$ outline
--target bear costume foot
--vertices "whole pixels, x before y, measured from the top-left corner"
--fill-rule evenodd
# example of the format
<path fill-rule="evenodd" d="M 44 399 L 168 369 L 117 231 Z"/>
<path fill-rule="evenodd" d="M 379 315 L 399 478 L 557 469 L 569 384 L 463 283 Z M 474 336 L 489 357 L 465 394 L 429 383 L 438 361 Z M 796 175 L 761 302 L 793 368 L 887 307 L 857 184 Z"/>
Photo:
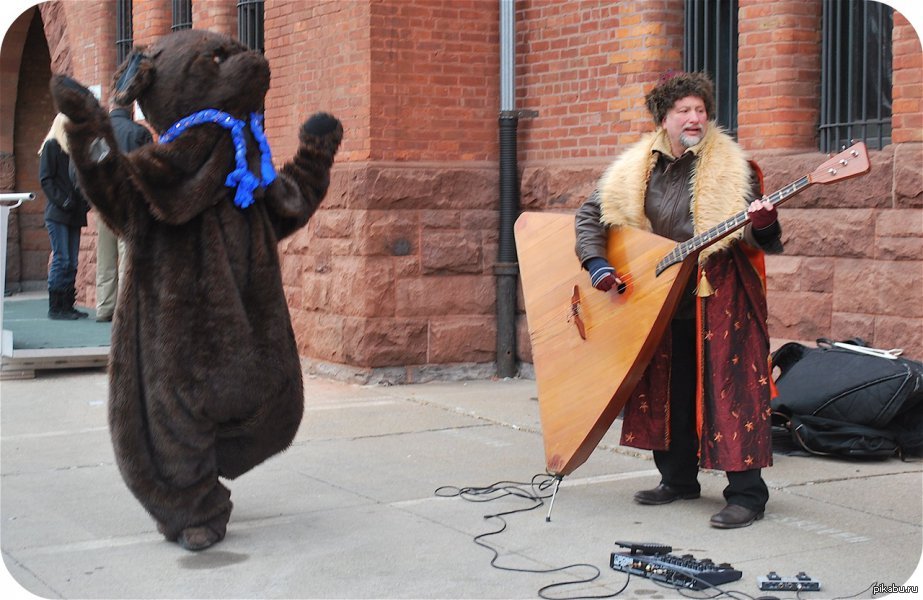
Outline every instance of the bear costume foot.
<path fill-rule="evenodd" d="M 183 548 L 190 551 L 201 551 L 215 544 L 220 541 L 225 537 L 226 529 L 226 523 L 219 531 L 208 525 L 204 526 L 187 528 L 182 531 L 176 541 Z"/>
<path fill-rule="evenodd" d="M 170 535 L 166 526 L 158 520 L 157 525 L 158 532 L 163 535 L 167 541 L 175 542 L 185 549 L 191 551 L 200 551 L 208 548 L 225 538 L 230 510 L 202 525 L 187 527 L 176 534 Z"/>

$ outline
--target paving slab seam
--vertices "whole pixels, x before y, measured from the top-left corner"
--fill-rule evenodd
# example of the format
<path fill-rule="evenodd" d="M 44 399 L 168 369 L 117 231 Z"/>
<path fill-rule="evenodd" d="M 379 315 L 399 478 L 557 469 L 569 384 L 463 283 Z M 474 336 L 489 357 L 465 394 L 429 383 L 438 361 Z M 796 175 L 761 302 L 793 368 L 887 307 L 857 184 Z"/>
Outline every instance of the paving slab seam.
<path fill-rule="evenodd" d="M 382 433 L 383 434 L 372 434 L 349 437 L 316 437 L 304 440 L 297 440 L 290 445 L 290 447 L 299 447 L 320 442 L 339 442 L 389 438 L 428 433 L 436 433 L 464 429 L 480 429 L 490 426 L 487 424 L 476 424 L 472 425 L 462 425 L 424 429 L 417 429 L 406 431 Z"/>
<path fill-rule="evenodd" d="M 86 428 L 75 430 L 65 430 L 36 433 L 30 433 L 7 435 L 0 436 L 0 441 L 8 441 L 25 440 L 55 437 L 78 435 L 93 433 L 108 432 L 108 426 Z"/>
<path fill-rule="evenodd" d="M 770 486 L 773 489 L 790 496 L 819 503 L 825 506 L 831 506 L 847 510 L 864 515 L 897 523 L 904 525 L 910 525 L 916 529 L 923 530 L 923 524 L 915 521 L 910 521 L 889 516 L 861 509 L 851 505 L 834 502 L 827 500 L 822 500 L 809 495 L 798 493 L 785 488 L 777 488 Z M 769 517 L 770 513 L 766 512 L 766 516 Z"/>
<path fill-rule="evenodd" d="M 541 434 L 541 429 L 535 427 L 520 425 L 486 417 L 476 412 L 457 407 L 451 408 L 438 403 L 429 402 L 420 398 L 412 397 L 398 396 L 398 397 L 415 404 L 431 408 L 435 408 L 453 414 L 460 414 L 495 425 L 499 425 L 511 429 L 530 433 Z"/>
<path fill-rule="evenodd" d="M 820 479 L 814 479 L 807 481 L 796 483 L 791 483 L 786 487 L 802 487 L 820 484 L 832 483 L 845 481 L 866 480 L 870 480 L 879 477 L 883 477 L 917 473 L 920 471 L 914 470 L 903 470 L 884 473 L 877 473 L 865 474 L 854 476 L 835 477 Z"/>

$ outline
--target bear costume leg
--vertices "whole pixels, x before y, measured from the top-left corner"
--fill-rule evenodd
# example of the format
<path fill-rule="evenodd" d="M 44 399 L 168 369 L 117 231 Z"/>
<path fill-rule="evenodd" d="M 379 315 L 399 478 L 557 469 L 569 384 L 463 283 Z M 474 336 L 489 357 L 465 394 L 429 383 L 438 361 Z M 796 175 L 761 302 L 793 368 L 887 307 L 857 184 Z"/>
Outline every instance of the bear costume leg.
<path fill-rule="evenodd" d="M 158 523 L 158 530 L 168 541 L 176 541 L 189 550 L 201 550 L 223 539 L 232 508 L 229 489 L 219 482 L 216 458 L 216 427 L 185 399 L 180 387 L 171 387 L 171 395 L 160 393 L 157 398 L 150 396 L 151 388 L 137 390 L 135 394 L 125 393 L 125 388 L 143 377 L 139 364 L 130 358 L 138 355 L 128 347 L 112 353 L 110 367 L 109 421 L 114 451 L 122 477 L 133 494 Z"/>
<path fill-rule="evenodd" d="M 275 395 L 273 401 L 263 403 L 253 416 L 244 423 L 219 425 L 216 443 L 216 457 L 218 474 L 223 478 L 234 479 L 276 454 L 286 449 L 294 438 L 302 419 L 304 408 L 301 377 L 291 379 L 289 387 L 279 394 Z"/>

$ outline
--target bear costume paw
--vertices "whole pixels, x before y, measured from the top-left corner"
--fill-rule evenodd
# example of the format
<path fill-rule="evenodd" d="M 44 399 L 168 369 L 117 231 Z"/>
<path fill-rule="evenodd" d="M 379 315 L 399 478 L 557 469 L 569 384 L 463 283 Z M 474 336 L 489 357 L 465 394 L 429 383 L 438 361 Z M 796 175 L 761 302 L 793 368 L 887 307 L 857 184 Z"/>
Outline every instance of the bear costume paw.
<path fill-rule="evenodd" d="M 316 148 L 331 158 L 336 152 L 342 140 L 343 134 L 343 129 L 339 120 L 329 113 L 317 112 L 301 125 L 299 139 L 302 144 L 308 148 Z"/>
<path fill-rule="evenodd" d="M 89 121 L 99 122 L 105 118 L 105 113 L 93 93 L 72 78 L 62 75 L 54 75 L 51 80 L 50 91 L 57 110 L 67 116 L 70 121 L 79 124 Z"/>

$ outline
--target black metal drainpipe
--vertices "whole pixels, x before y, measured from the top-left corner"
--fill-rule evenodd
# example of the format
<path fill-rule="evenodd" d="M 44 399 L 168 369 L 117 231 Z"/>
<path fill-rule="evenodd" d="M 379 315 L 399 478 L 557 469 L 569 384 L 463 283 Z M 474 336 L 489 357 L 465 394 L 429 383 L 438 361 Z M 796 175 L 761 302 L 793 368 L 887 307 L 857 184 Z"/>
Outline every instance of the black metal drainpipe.
<path fill-rule="evenodd" d="M 518 267 L 513 231 L 514 223 L 518 215 L 520 199 L 517 154 L 517 131 L 519 118 L 517 111 L 501 111 L 499 121 L 500 160 L 499 169 L 500 200 L 498 261 L 493 269 L 496 277 L 497 335 L 496 361 L 498 377 L 513 377 L 517 374 L 516 349 L 516 319 Z"/>

